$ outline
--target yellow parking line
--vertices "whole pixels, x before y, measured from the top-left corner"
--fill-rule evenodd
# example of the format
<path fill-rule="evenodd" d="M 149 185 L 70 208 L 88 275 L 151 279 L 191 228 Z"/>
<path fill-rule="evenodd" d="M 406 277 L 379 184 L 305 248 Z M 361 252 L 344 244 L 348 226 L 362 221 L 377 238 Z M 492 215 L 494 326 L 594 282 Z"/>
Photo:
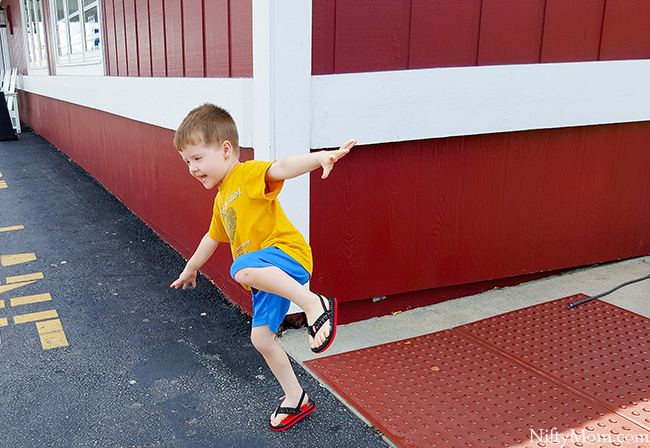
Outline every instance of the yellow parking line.
<path fill-rule="evenodd" d="M 8 325 L 8 321 L 7 318 L 0 318 L 0 327 L 3 327 Z M 0 341 L 1 343 L 1 339 Z"/>
<path fill-rule="evenodd" d="M 0 300 L 0 308 L 4 308 L 5 306 L 4 300 Z"/>
<path fill-rule="evenodd" d="M 0 294 L 4 292 L 18 288 L 29 284 L 34 283 L 34 281 L 30 281 L 28 282 L 24 282 L 11 284 L 5 285 L 0 285 Z"/>
<path fill-rule="evenodd" d="M 69 344 L 66 337 L 59 319 L 55 319 L 42 322 L 37 322 L 36 325 L 41 340 L 42 346 L 44 350 L 60 347 L 68 346 Z"/>
<path fill-rule="evenodd" d="M 24 226 L 22 225 L 15 225 L 17 226 L 0 227 L 0 232 L 3 232 L 17 230 L 24 229 Z"/>
<path fill-rule="evenodd" d="M 42 294 L 32 295 L 14 298 L 11 299 L 11 307 L 22 305 L 37 303 L 53 300 L 49 293 L 44 293 Z"/>
<path fill-rule="evenodd" d="M 36 257 L 34 253 L 22 253 L 24 254 L 2 255 L 0 257 L 0 264 L 3 266 L 9 266 L 17 264 L 25 263 L 27 262 L 36 260 Z"/>
<path fill-rule="evenodd" d="M 7 188 L 8 188 L 8 186 L 6 182 L 7 181 L 4 181 L 0 180 L 0 189 Z"/>
<path fill-rule="evenodd" d="M 6 280 L 7 283 L 10 283 L 25 282 L 33 280 L 41 279 L 45 278 L 42 272 L 37 272 L 39 273 L 28 274 L 16 276 L 7 277 Z"/>
<path fill-rule="evenodd" d="M 59 317 L 56 310 L 48 310 L 48 311 L 19 315 L 14 317 L 14 322 L 15 324 L 31 322 L 50 319 Z"/>

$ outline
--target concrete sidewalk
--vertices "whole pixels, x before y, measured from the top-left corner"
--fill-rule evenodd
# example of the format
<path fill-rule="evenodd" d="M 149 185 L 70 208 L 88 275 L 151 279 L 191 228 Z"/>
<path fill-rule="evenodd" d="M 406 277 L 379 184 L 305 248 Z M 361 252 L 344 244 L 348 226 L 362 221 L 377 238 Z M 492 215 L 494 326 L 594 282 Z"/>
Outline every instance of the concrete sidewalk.
<path fill-rule="evenodd" d="M 577 269 L 573 271 L 510 287 L 494 289 L 477 295 L 460 298 L 429 306 L 340 326 L 335 341 L 325 354 L 328 356 L 428 334 L 579 293 L 593 296 L 609 290 L 622 283 L 650 274 L 650 256 L 637 258 Z M 650 319 L 650 279 L 624 287 L 602 298 L 602 300 Z M 280 343 L 293 359 L 302 362 L 321 357 L 311 352 L 305 341 L 307 337 L 306 328 L 295 330 L 286 330 L 280 339 Z"/>

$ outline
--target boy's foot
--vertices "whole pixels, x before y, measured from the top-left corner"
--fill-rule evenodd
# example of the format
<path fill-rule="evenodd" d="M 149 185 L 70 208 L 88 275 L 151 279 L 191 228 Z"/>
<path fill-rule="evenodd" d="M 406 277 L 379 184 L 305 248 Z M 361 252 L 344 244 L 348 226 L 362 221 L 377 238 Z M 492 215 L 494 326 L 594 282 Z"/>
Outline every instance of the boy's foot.
<path fill-rule="evenodd" d="M 290 427 L 311 413 L 316 409 L 316 405 L 309 399 L 304 390 L 296 407 L 285 407 L 292 403 L 288 403 L 286 398 L 278 407 L 272 416 L 269 428 L 275 431 L 281 431 Z"/>
<path fill-rule="evenodd" d="M 322 295 L 316 294 L 318 296 L 323 312 L 312 324 L 308 324 L 307 330 L 309 334 L 313 339 L 311 344 L 311 350 L 316 353 L 320 353 L 326 350 L 332 343 L 336 334 L 338 312 L 336 299 L 332 297 L 327 297 L 327 305 Z"/>

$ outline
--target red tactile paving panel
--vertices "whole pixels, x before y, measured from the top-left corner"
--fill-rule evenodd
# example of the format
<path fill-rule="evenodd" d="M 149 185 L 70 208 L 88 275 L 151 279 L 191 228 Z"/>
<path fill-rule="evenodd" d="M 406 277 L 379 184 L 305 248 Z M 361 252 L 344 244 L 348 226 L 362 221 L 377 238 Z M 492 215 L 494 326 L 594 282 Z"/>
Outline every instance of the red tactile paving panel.
<path fill-rule="evenodd" d="M 478 325 L 474 330 L 465 328 L 448 330 L 416 338 L 310 361 L 305 364 L 400 447 L 560 447 L 565 446 L 650 448 L 650 427 L 616 414 L 583 391 L 576 392 L 575 385 L 569 386 L 514 356 L 494 348 L 478 334 Z M 548 322 L 546 330 L 551 348 L 557 345 L 550 336 L 555 333 L 558 340 L 564 339 L 563 326 Z M 504 329 L 522 325 L 519 320 L 499 322 Z M 624 354 L 621 348 L 620 365 L 628 365 L 625 356 L 634 357 L 632 353 Z M 536 306 L 528 309 L 531 317 L 540 313 Z M 608 381 L 620 382 L 615 375 L 609 375 Z M 519 346 L 528 344 L 527 340 L 519 340 Z M 596 345 L 591 356 L 598 356 Z"/>
<path fill-rule="evenodd" d="M 644 317 L 601 301 L 595 300 L 568 310 L 568 304 L 586 297 L 580 294 L 512 312 L 459 327 L 457 329 L 532 367 L 552 377 L 559 382 L 591 397 L 611 410 L 650 429 L 650 320 Z"/>

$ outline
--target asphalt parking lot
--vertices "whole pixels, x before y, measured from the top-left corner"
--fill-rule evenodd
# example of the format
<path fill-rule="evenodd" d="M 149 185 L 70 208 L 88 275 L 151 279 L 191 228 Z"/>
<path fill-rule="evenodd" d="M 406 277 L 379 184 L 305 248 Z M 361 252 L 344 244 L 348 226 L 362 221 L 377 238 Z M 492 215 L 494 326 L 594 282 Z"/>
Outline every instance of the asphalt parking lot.
<path fill-rule="evenodd" d="M 376 431 L 363 423 L 299 366 L 295 367 L 303 384 L 319 408 L 313 414 L 286 432 L 276 433 L 267 428 L 269 416 L 280 401 L 282 391 L 249 340 L 250 318 L 228 302 L 209 281 L 201 276 L 195 290 L 173 290 L 168 287 L 184 266 L 184 260 L 102 186 L 41 137 L 27 129 L 16 142 L 0 142 L 0 372 L 0 432 L 3 446 L 19 448 L 128 447 L 379 447 L 387 445 Z"/>

